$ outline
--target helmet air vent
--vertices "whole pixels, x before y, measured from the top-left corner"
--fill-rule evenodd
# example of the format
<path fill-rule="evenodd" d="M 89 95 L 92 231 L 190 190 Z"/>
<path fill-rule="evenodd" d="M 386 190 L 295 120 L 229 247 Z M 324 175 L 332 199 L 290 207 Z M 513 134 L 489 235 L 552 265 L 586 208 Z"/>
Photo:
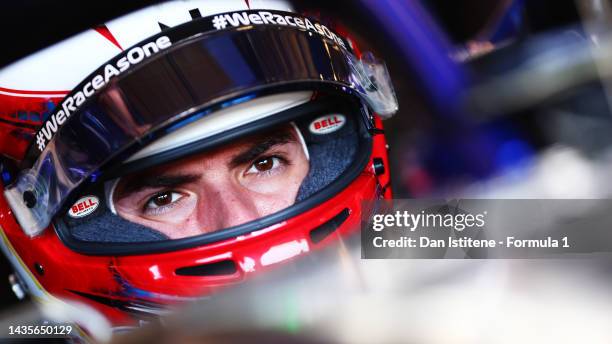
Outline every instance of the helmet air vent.
<path fill-rule="evenodd" d="M 223 260 L 220 261 L 204 264 L 193 266 L 179 268 L 175 270 L 175 274 L 182 276 L 216 276 L 231 275 L 237 272 L 237 268 L 235 263 L 231 260 Z"/>
<path fill-rule="evenodd" d="M 345 208 L 330 220 L 314 229 L 310 233 L 310 238 L 312 242 L 316 244 L 320 242 L 332 233 L 349 217 L 350 211 L 348 208 Z"/>

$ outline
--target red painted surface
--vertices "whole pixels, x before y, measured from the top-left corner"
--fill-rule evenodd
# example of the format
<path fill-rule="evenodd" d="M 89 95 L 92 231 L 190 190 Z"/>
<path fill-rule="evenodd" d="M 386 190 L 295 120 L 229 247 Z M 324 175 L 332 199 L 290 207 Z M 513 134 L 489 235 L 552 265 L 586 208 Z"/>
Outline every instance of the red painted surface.
<path fill-rule="evenodd" d="M 95 30 L 96 31 L 121 50 L 123 51 L 124 50 L 121 46 L 117 40 L 107 27 L 105 25 L 101 25 L 99 26 L 94 28 Z"/>

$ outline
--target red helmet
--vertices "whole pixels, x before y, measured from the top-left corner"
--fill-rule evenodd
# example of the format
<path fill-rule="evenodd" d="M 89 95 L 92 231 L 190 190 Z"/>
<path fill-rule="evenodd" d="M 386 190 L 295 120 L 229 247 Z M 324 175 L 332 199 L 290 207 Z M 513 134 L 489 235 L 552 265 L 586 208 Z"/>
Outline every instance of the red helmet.
<path fill-rule="evenodd" d="M 386 144 L 381 119 L 397 111 L 397 103 L 386 69 L 370 54 L 356 54 L 351 42 L 315 20 L 292 12 L 283 1 L 173 1 L 140 10 L 68 39 L 0 70 L 0 117 L 3 188 L 0 203 L 1 244 L 24 288 L 36 299 L 58 298 L 82 301 L 98 309 L 116 326 L 135 324 L 134 320 L 156 313 L 166 305 L 206 295 L 218 287 L 243 281 L 250 275 L 331 244 L 359 229 L 362 201 L 391 196 Z"/>

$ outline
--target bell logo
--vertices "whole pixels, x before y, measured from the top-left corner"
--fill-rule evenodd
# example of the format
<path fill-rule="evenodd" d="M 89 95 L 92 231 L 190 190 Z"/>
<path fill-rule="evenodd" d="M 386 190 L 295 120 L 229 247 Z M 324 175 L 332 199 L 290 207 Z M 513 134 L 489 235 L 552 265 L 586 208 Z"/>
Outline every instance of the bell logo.
<path fill-rule="evenodd" d="M 81 198 L 77 201 L 73 205 L 68 212 L 68 215 L 73 218 L 81 218 L 90 214 L 94 212 L 97 208 L 99 204 L 98 198 L 94 196 L 86 196 Z"/>
<path fill-rule="evenodd" d="M 332 133 L 342 128 L 346 121 L 346 119 L 343 115 L 339 114 L 331 114 L 316 119 L 309 125 L 309 129 L 311 133 L 319 135 Z"/>

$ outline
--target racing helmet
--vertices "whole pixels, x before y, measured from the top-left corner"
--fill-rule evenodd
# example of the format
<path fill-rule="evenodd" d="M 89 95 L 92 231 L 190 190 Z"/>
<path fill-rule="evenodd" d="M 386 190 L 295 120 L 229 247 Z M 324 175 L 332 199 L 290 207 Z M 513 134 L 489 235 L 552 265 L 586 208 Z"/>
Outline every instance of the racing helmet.
<path fill-rule="evenodd" d="M 329 246 L 358 230 L 362 214 L 361 201 L 391 197 L 387 150 L 381 119 L 389 117 L 397 111 L 397 102 L 385 65 L 369 53 L 359 53 L 352 41 L 315 20 L 293 12 L 287 3 L 279 1 L 222 1 L 174 1 L 151 6 L 105 23 L 0 69 L 0 103 L 3 183 L 0 201 L 0 246 L 14 267 L 21 285 L 35 300 L 68 299 L 80 301 L 99 309 L 115 326 L 132 325 L 135 320 L 158 314 L 166 306 L 205 295 L 313 251 Z"/>

